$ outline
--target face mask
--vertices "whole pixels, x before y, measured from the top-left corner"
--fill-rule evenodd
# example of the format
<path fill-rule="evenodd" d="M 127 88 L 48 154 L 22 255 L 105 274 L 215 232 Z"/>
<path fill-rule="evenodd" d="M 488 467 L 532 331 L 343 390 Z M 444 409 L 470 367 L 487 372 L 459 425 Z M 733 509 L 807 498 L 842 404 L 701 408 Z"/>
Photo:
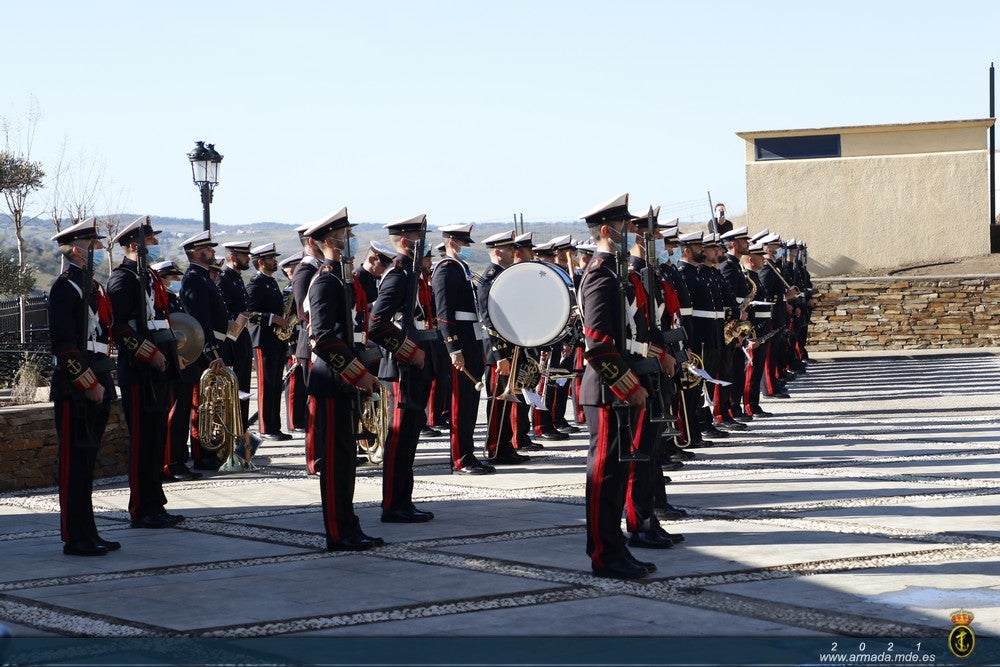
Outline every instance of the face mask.
<path fill-rule="evenodd" d="M 179 294 L 181 288 L 180 281 L 172 281 L 168 286 L 169 291 L 175 294 Z"/>
<path fill-rule="evenodd" d="M 155 262 L 159 260 L 161 256 L 161 249 L 159 245 L 150 245 L 146 247 L 146 256 L 147 262 Z"/>
<path fill-rule="evenodd" d="M 472 256 L 472 252 L 471 247 L 467 246 L 463 246 L 458 250 L 457 255 L 458 259 L 464 261 L 468 261 Z"/>
<path fill-rule="evenodd" d="M 670 258 L 671 254 L 669 250 L 663 250 L 658 254 L 657 259 L 658 263 L 662 264 L 667 262 Z"/>
<path fill-rule="evenodd" d="M 103 249 L 96 249 L 93 253 L 93 269 L 97 269 L 105 263 L 107 258 L 106 251 Z"/>

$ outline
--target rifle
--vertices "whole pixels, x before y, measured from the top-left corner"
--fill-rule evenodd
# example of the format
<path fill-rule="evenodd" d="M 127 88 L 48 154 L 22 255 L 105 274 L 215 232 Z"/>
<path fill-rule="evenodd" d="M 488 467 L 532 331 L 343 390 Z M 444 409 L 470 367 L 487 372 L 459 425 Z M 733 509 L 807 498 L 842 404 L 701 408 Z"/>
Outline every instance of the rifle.
<path fill-rule="evenodd" d="M 426 244 L 426 216 L 421 226 L 420 235 L 414 246 L 412 266 L 412 280 L 405 298 L 402 311 L 402 332 L 417 342 L 422 338 L 416 335 L 415 314 L 418 301 L 420 275 Z M 397 363 L 399 382 L 399 395 L 397 403 L 401 409 L 422 410 L 426 408 L 410 398 L 416 389 L 414 371 L 407 363 Z"/>
<path fill-rule="evenodd" d="M 621 230 L 619 246 L 616 253 L 617 274 L 619 281 L 619 319 L 621 336 L 616 337 L 616 347 L 623 361 L 628 363 L 629 357 L 627 342 L 627 333 L 629 329 L 627 303 L 630 283 L 628 261 L 629 254 L 628 233 L 628 224 L 627 219 Z M 627 402 L 616 397 L 612 402 L 611 410 L 616 419 L 615 432 L 613 437 L 617 440 L 618 456 L 620 462 L 649 462 L 651 457 L 634 447 L 634 437 L 632 426 L 631 406 Z"/>
<path fill-rule="evenodd" d="M 713 233 L 718 232 L 718 226 L 715 220 L 715 208 L 711 196 L 710 191 L 707 191 L 708 201 L 710 208 L 710 215 L 709 232 Z M 714 227 L 716 229 L 711 229 Z"/>

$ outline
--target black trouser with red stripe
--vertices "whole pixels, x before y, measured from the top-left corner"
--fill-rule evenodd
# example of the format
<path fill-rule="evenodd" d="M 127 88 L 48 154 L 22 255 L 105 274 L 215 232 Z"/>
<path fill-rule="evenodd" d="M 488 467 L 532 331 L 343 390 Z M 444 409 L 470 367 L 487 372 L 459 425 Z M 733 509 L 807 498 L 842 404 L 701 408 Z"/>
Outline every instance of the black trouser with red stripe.
<path fill-rule="evenodd" d="M 625 491 L 627 480 L 627 464 L 619 461 L 619 447 L 616 415 L 610 406 L 594 406 L 584 405 L 584 412 L 590 435 L 590 444 L 588 452 L 586 484 L 587 552 L 591 559 L 593 568 L 604 568 L 611 562 L 622 557 L 627 552 L 624 535 L 621 530 L 621 518 L 625 500 Z"/>
<path fill-rule="evenodd" d="M 407 400 L 402 405 L 400 380 L 382 380 L 388 385 L 389 427 L 384 448 L 383 469 L 383 512 L 401 510 L 405 511 L 413 508 L 412 498 L 414 481 L 413 466 L 420 433 L 426 421 L 425 410 L 429 389 L 428 377 L 421 370 L 414 367 L 409 372 L 409 386 L 403 397 Z"/>
<path fill-rule="evenodd" d="M 190 430 L 190 417 L 194 387 L 190 382 L 176 381 L 172 388 L 172 405 L 167 417 L 167 443 L 165 448 L 163 473 L 167 475 L 186 469 L 189 456 L 188 441 Z"/>
<path fill-rule="evenodd" d="M 350 397 L 322 397 L 310 396 L 308 401 L 310 417 L 319 462 L 317 466 L 319 475 L 324 526 L 328 545 L 362 534 L 359 520 L 354 511 L 353 502 L 355 485 L 356 453 L 357 446 L 354 436 L 354 421 Z"/>
<path fill-rule="evenodd" d="M 285 363 L 285 346 L 277 349 L 269 349 L 262 347 L 255 348 L 255 355 L 258 390 L 257 394 L 258 404 L 258 431 L 263 434 L 276 434 L 281 432 L 281 380 Z"/>
<path fill-rule="evenodd" d="M 627 530 L 631 532 L 649 532 L 659 525 L 653 511 L 657 484 L 663 487 L 663 476 L 659 465 L 660 435 L 664 429 L 665 424 L 654 423 L 649 420 L 649 411 L 644 408 L 638 411 L 635 420 L 633 447 L 640 453 L 649 457 L 650 461 L 633 461 L 628 464 L 628 478 L 625 509 Z"/>
<path fill-rule="evenodd" d="M 162 489 L 162 465 L 167 437 L 167 419 L 170 407 L 171 383 L 147 377 L 141 381 L 121 387 L 123 408 L 130 433 L 129 485 L 130 489 L 129 512 L 133 520 L 163 512 L 167 501 Z"/>
<path fill-rule="evenodd" d="M 109 376 L 105 385 L 105 397 L 102 403 L 93 403 L 81 395 L 78 399 L 56 399 L 54 403 L 55 423 L 59 446 L 59 495 L 61 539 L 66 542 L 95 541 L 98 537 L 92 502 L 93 476 L 99 450 L 110 412 L 110 403 L 114 395 Z"/>
<path fill-rule="evenodd" d="M 513 401 L 510 406 L 512 425 L 513 430 L 512 439 L 513 445 L 515 449 L 520 449 L 529 442 L 531 429 L 530 418 L 530 412 L 531 408 L 527 403 L 523 403 L 519 401 Z"/>
<path fill-rule="evenodd" d="M 475 460 L 474 431 L 478 415 L 478 405 L 480 397 L 480 391 L 475 388 L 475 383 L 464 372 L 460 372 L 452 365 L 451 370 L 452 393 L 451 414 L 451 430 L 450 434 L 451 456 L 453 467 L 460 468 L 469 465 Z M 469 369 L 472 374 L 475 369 Z"/>
<path fill-rule="evenodd" d="M 512 409 L 516 402 L 499 398 L 507 388 L 510 375 L 498 375 L 496 365 L 487 365 L 486 374 L 491 380 L 488 384 L 492 389 L 488 402 L 487 419 L 487 433 L 485 446 L 488 458 L 493 459 L 507 455 L 513 451 L 514 426 L 516 423 Z"/>
<path fill-rule="evenodd" d="M 306 371 L 309 363 L 309 359 L 299 359 L 293 356 L 289 358 L 287 363 L 292 370 L 288 374 L 285 381 L 286 401 L 286 407 L 288 418 L 288 428 L 293 429 L 306 429 L 308 424 L 308 414 L 307 403 L 308 397 L 306 385 Z"/>
<path fill-rule="evenodd" d="M 434 370 L 427 410 L 427 418 L 428 426 L 439 427 L 450 427 L 451 383 L 451 361 L 446 347 L 442 341 L 435 341 L 430 344 L 430 349 L 434 356 Z"/>
<path fill-rule="evenodd" d="M 768 349 L 772 342 L 768 341 L 753 350 L 751 363 L 747 373 L 744 394 L 744 406 L 749 415 L 760 410 L 761 384 L 765 374 L 765 361 Z"/>

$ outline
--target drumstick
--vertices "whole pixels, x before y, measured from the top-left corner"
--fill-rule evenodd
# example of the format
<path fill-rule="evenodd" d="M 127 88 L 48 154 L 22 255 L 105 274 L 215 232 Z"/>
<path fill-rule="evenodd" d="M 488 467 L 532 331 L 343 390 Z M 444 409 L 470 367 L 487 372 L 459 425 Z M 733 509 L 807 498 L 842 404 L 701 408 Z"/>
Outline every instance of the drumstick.
<path fill-rule="evenodd" d="M 481 392 L 484 387 L 484 383 L 473 376 L 467 369 L 463 367 L 462 371 L 475 385 L 475 389 Z"/>

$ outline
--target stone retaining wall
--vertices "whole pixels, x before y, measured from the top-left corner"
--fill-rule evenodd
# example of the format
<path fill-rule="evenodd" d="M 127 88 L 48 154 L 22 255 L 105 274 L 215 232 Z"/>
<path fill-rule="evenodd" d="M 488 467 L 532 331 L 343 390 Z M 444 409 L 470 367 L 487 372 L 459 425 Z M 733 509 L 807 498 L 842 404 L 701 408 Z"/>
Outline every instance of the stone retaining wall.
<path fill-rule="evenodd" d="M 834 351 L 888 349 L 916 349 L 1000 346 L 1000 275 L 981 276 L 840 278 L 813 279 L 814 290 L 821 295 L 813 312 L 808 349 L 818 351 Z"/>
<path fill-rule="evenodd" d="M 52 403 L 38 403 L 27 405 L 0 408 L 0 491 L 14 491 L 24 489 L 51 486 L 58 484 L 58 448 Z M 95 478 L 127 474 L 128 468 L 128 429 L 123 416 L 120 399 L 112 402 L 111 414 L 95 470 Z"/>

